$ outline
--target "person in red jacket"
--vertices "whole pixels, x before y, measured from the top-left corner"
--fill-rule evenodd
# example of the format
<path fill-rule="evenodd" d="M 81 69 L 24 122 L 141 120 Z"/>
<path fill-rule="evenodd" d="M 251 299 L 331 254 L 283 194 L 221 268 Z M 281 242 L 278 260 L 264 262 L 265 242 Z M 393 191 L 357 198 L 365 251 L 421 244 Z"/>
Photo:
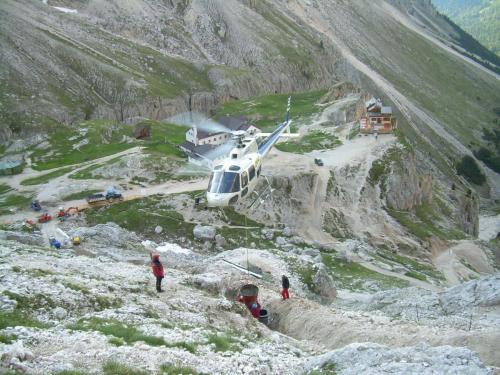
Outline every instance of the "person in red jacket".
<path fill-rule="evenodd" d="M 164 269 L 162 264 L 159 259 L 160 254 L 150 254 L 152 262 L 151 264 L 153 273 L 156 278 L 156 288 L 157 292 L 162 292 L 161 285 L 162 280 L 164 277 Z"/>

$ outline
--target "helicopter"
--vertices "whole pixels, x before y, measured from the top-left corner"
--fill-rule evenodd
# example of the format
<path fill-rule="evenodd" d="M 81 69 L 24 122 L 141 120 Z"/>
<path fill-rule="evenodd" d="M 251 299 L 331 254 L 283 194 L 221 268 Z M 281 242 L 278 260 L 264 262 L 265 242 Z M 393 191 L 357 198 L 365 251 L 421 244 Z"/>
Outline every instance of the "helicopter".
<path fill-rule="evenodd" d="M 285 120 L 271 133 L 259 133 L 250 135 L 243 131 L 236 131 L 232 133 L 232 139 L 235 143 L 235 147 L 230 151 L 228 157 L 224 161 L 213 168 L 206 193 L 207 207 L 224 207 L 233 205 L 249 196 L 254 192 L 261 174 L 262 162 L 272 148 L 281 137 L 294 137 L 299 135 L 290 133 L 290 127 L 291 121 L 290 116 L 291 96 L 288 100 Z"/>

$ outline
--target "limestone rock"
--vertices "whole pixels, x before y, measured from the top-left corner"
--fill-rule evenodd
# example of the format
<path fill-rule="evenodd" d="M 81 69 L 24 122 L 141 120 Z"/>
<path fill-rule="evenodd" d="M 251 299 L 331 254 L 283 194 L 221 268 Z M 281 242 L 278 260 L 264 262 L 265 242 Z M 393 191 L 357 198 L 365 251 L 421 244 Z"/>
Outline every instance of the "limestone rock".
<path fill-rule="evenodd" d="M 216 245 L 220 247 L 223 247 L 227 245 L 227 241 L 226 240 L 222 235 L 218 234 L 215 237 Z"/>
<path fill-rule="evenodd" d="M 331 276 L 330 276 L 326 267 L 323 263 L 321 263 L 316 265 L 317 271 L 313 278 L 314 290 L 321 296 L 329 300 L 333 300 L 336 298 L 337 294 L 336 288 L 333 280 Z"/>
<path fill-rule="evenodd" d="M 216 233 L 216 228 L 212 226 L 207 226 L 197 225 L 193 230 L 193 234 L 196 239 L 201 240 L 210 241 L 215 239 Z"/>

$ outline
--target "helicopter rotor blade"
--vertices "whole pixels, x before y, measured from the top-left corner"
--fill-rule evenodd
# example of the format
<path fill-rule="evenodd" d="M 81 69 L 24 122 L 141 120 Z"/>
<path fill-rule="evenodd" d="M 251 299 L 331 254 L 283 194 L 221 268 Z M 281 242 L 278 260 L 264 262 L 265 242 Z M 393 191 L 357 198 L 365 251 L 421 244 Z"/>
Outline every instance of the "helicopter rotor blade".
<path fill-rule="evenodd" d="M 191 128 L 195 127 L 209 133 L 217 133 L 221 132 L 230 133 L 233 131 L 215 120 L 209 118 L 201 113 L 195 112 L 184 112 L 165 119 L 161 122 L 171 123 Z"/>

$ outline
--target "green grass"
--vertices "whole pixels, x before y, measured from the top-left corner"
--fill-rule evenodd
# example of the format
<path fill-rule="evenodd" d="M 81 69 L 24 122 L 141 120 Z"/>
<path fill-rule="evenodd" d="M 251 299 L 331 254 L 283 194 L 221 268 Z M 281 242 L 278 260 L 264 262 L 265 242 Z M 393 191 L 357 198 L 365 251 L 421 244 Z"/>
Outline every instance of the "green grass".
<path fill-rule="evenodd" d="M 85 136 L 81 136 L 77 130 L 61 125 L 51 135 L 49 139 L 50 149 L 54 153 L 48 153 L 46 148 L 42 150 L 36 149 L 33 151 L 32 158 L 33 162 L 32 167 L 37 170 L 45 170 L 68 165 L 78 164 L 120 152 L 137 145 L 136 143 L 120 143 L 124 135 L 133 136 L 133 126 L 120 125 L 114 122 L 103 120 L 94 120 L 84 122 L 79 125 L 80 128 L 87 128 L 88 132 Z M 81 147 L 79 151 L 73 149 L 73 145 L 85 138 L 88 139 L 90 143 Z M 78 137 L 74 140 L 69 139 L 73 137 Z"/>
<path fill-rule="evenodd" d="M 432 265 L 417 261 L 418 260 L 412 258 L 388 251 L 377 249 L 377 256 L 384 259 L 388 260 L 392 262 L 398 263 L 410 269 L 410 271 L 440 280 L 444 280 L 444 276 L 432 266 Z"/>
<path fill-rule="evenodd" d="M 167 345 L 162 337 L 149 336 L 144 334 L 132 326 L 126 325 L 115 319 L 103 319 L 94 317 L 86 320 L 82 319 L 75 323 L 68 326 L 69 329 L 81 331 L 97 331 L 102 333 L 107 336 L 111 336 L 123 340 L 124 343 L 131 344 L 135 342 L 142 341 L 151 346 L 158 346 Z"/>
<path fill-rule="evenodd" d="M 37 320 L 32 318 L 29 314 L 24 312 L 17 308 L 14 312 L 10 313 L 6 312 L 0 312 L 0 329 L 4 329 L 8 327 L 24 326 L 25 327 L 47 328 L 47 325 Z"/>
<path fill-rule="evenodd" d="M 17 336 L 15 335 L 11 335 L 3 333 L 0 333 L 0 343 L 9 344 L 13 343 L 17 338 Z"/>
<path fill-rule="evenodd" d="M 300 139 L 277 143 L 275 146 L 278 150 L 286 152 L 299 153 L 301 154 L 310 152 L 315 150 L 319 150 L 332 149 L 342 144 L 342 142 L 334 135 L 330 133 L 321 131 L 310 131 Z"/>
<path fill-rule="evenodd" d="M 0 182 L 0 194 L 3 194 L 11 190 L 12 190 L 10 186 L 6 184 L 1 184 Z"/>
<path fill-rule="evenodd" d="M 83 191 L 71 194 L 63 197 L 62 200 L 65 201 L 77 200 L 84 199 L 90 195 L 95 194 L 101 192 L 100 190 L 85 190 L 87 191 Z"/>
<path fill-rule="evenodd" d="M 72 168 L 70 167 L 68 168 L 62 168 L 52 172 L 35 177 L 24 180 L 20 184 L 24 186 L 34 185 L 38 185 L 46 183 L 53 179 L 64 175 L 70 172 L 71 172 Z"/>
<path fill-rule="evenodd" d="M 434 204 L 425 203 L 416 207 L 414 213 L 407 211 L 399 211 L 388 208 L 385 209 L 389 214 L 412 234 L 421 240 L 425 240 L 433 236 L 445 240 L 459 240 L 465 238 L 465 234 L 457 228 L 446 229 L 441 226 L 441 221 L 445 220 L 446 216 L 440 216 L 446 214 L 439 211 L 439 204 L 434 205 Z"/>
<path fill-rule="evenodd" d="M 162 203 L 162 197 L 158 195 L 138 200 L 129 201 L 117 203 L 110 206 L 86 210 L 86 214 L 87 222 L 91 225 L 101 224 L 109 222 L 114 222 L 122 227 L 140 234 L 146 234 L 155 237 L 154 228 L 158 225 L 163 227 L 162 238 L 166 235 L 170 235 L 174 237 L 180 237 L 193 238 L 193 234 L 194 224 L 184 222 L 182 215 L 173 210 L 168 204 Z"/>
<path fill-rule="evenodd" d="M 162 364 L 160 367 L 159 375 L 203 375 L 192 368 L 185 366 L 172 364 Z"/>
<path fill-rule="evenodd" d="M 0 200 L 0 215 L 6 215 L 11 213 L 9 209 L 17 208 L 22 209 L 28 209 L 32 200 L 32 196 L 25 196 L 17 194 L 9 194 L 1 197 Z"/>
<path fill-rule="evenodd" d="M 244 115 L 263 131 L 269 131 L 274 129 L 278 123 L 284 121 L 288 97 L 291 95 L 292 101 L 290 115 L 292 120 L 296 121 L 300 118 L 307 117 L 320 111 L 315 105 L 327 91 L 325 89 L 316 91 L 288 94 L 273 94 L 256 97 L 246 100 L 240 100 L 228 102 L 219 107 L 214 118 L 217 119 L 222 116 L 229 115 L 233 116 L 240 115 Z"/>
<path fill-rule="evenodd" d="M 237 341 L 233 339 L 229 334 L 220 335 L 216 334 L 208 335 L 208 342 L 215 345 L 215 352 L 237 351 L 241 351 L 241 346 L 237 345 Z"/>
<path fill-rule="evenodd" d="M 338 288 L 354 290 L 363 290 L 363 283 L 367 281 L 374 281 L 381 289 L 402 288 L 410 286 L 407 281 L 384 275 L 374 271 L 370 270 L 359 264 L 354 262 L 349 262 L 336 258 L 329 254 L 322 254 L 323 263 L 326 265 Z"/>
<path fill-rule="evenodd" d="M 417 272 L 413 271 L 409 271 L 405 273 L 405 275 L 422 281 L 427 281 L 427 280 L 426 276 Z"/>
<path fill-rule="evenodd" d="M 63 285 L 67 288 L 80 292 L 84 294 L 90 294 L 90 290 L 86 287 L 82 285 L 73 283 L 71 282 L 62 282 Z"/>
<path fill-rule="evenodd" d="M 63 370 L 65 371 L 58 372 L 57 375 L 88 375 L 88 373 L 82 370 Z"/>
<path fill-rule="evenodd" d="M 104 373 L 104 375 L 147 375 L 150 373 L 149 372 L 130 367 L 123 364 L 111 361 L 109 361 L 104 364 L 102 368 Z"/>

